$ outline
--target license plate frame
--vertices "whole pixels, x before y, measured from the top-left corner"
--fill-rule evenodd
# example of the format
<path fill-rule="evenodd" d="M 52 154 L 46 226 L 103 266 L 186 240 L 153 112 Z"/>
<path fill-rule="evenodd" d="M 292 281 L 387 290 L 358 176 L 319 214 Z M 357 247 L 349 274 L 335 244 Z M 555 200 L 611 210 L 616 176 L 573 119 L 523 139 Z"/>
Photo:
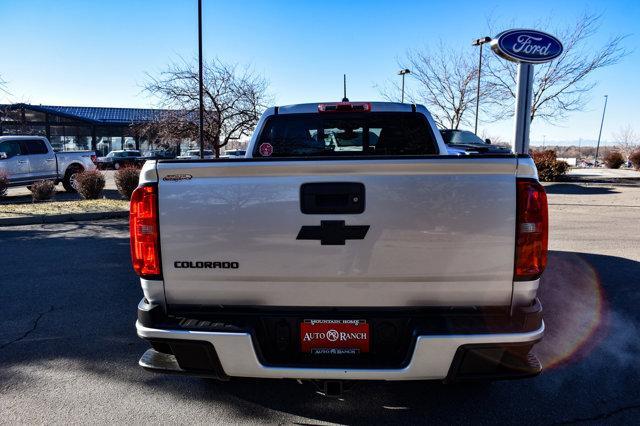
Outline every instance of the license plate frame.
<path fill-rule="evenodd" d="M 356 355 L 370 352 L 371 334 L 370 324 L 367 320 L 361 319 L 306 319 L 300 322 L 300 352 L 315 355 Z"/>

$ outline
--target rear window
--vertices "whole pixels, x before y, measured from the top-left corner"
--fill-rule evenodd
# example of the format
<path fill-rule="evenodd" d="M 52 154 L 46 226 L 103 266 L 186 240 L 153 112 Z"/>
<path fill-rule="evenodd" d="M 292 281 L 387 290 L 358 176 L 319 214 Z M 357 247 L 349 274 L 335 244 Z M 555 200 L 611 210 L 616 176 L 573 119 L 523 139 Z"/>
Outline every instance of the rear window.
<path fill-rule="evenodd" d="M 428 155 L 437 154 L 437 146 L 426 119 L 421 114 L 407 113 L 380 113 L 367 112 L 361 113 L 293 114 L 271 116 L 268 120 L 253 151 L 253 157 L 271 157 L 338 156 L 361 155 Z"/>

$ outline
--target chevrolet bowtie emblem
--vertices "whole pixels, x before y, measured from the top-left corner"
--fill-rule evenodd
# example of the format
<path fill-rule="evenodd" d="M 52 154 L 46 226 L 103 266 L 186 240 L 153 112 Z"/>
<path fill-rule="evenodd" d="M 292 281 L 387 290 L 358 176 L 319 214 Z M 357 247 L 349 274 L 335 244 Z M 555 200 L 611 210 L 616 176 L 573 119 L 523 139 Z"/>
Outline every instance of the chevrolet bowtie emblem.
<path fill-rule="evenodd" d="M 370 225 L 352 226 L 345 226 L 345 221 L 321 221 L 320 226 L 302 226 L 297 237 L 298 240 L 320 240 L 321 245 L 345 245 L 346 240 L 351 239 L 364 239 L 369 229 Z"/>

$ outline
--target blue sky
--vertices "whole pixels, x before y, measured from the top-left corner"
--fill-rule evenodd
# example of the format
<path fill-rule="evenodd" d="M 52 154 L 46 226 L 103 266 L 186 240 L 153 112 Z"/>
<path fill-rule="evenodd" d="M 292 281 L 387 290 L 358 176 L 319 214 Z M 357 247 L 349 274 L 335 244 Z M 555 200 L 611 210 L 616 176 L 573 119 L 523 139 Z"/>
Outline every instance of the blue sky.
<path fill-rule="evenodd" d="M 602 27 L 594 42 L 598 45 L 614 34 L 629 34 L 626 45 L 631 51 L 640 43 L 640 0 L 598 1 L 479 2 L 475 1 L 240 1 L 204 0 L 204 56 L 216 56 L 227 62 L 247 63 L 270 80 L 270 87 L 278 104 L 340 99 L 342 73 L 348 73 L 351 100 L 380 99 L 376 85 L 396 76 L 397 60 L 409 49 L 433 46 L 441 40 L 452 46 L 471 49 L 470 40 L 487 34 L 487 19 L 520 27 L 535 27 L 540 22 L 551 21 L 551 27 L 564 27 L 585 11 L 603 13 Z M 196 54 L 196 0 L 150 0 L 70 1 L 0 0 L 0 76 L 7 81 L 11 98 L 0 92 L 0 103 L 8 100 L 47 104 L 137 107 L 153 106 L 153 100 L 140 92 L 148 72 L 153 74 L 162 70 L 167 63 L 180 57 L 191 58 Z M 596 139 L 604 94 L 610 95 L 603 139 L 610 139 L 613 132 L 628 123 L 640 131 L 640 120 L 637 113 L 640 95 L 637 73 L 640 68 L 640 51 L 636 49 L 621 63 L 593 75 L 599 82 L 585 111 L 573 114 L 558 127 L 534 121 L 531 141 L 567 141 Z M 508 120 L 495 123 L 482 122 L 479 128 L 510 139 L 512 123 Z"/>

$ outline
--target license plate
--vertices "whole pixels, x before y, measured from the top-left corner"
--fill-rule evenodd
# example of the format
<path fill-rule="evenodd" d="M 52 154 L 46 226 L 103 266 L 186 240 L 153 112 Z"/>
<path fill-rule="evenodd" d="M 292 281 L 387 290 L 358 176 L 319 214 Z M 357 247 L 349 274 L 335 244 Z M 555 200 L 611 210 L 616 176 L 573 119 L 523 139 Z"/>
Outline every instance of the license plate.
<path fill-rule="evenodd" d="M 370 331 L 369 324 L 364 320 L 359 320 L 348 319 L 344 320 L 304 320 L 300 325 L 301 351 L 306 353 L 334 355 L 343 355 L 363 353 L 369 352 L 370 342 Z"/>

